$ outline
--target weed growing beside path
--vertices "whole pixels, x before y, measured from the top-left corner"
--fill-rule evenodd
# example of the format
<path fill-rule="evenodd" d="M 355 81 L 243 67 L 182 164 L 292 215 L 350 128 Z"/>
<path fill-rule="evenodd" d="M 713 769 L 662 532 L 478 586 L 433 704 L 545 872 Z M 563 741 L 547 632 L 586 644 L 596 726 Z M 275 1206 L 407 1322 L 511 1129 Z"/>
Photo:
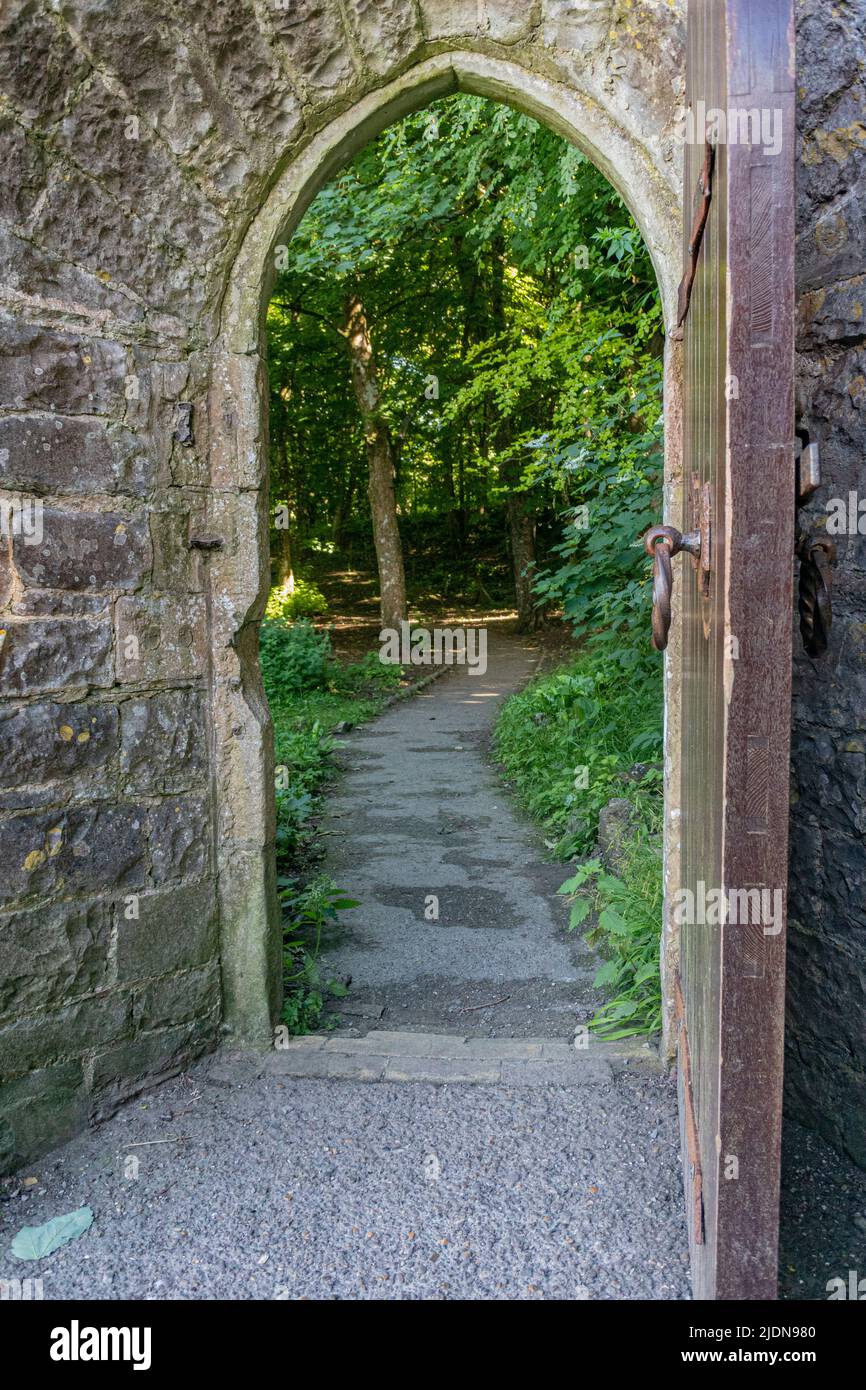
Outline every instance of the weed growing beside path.
<path fill-rule="evenodd" d="M 661 1016 L 659 958 L 662 906 L 661 834 L 663 810 L 662 687 L 660 662 L 651 655 L 631 657 L 627 667 L 611 659 L 610 651 L 586 648 L 568 666 L 534 681 L 505 704 L 495 732 L 495 750 L 522 806 L 552 834 L 547 844 L 558 859 L 584 861 L 559 890 L 571 898 L 570 928 L 574 930 L 598 913 L 587 939 L 606 957 L 594 983 L 611 994 L 591 1023 L 607 1039 L 657 1031 Z M 616 853 L 616 874 L 591 854 L 597 844 L 600 812 L 615 797 L 629 803 L 630 809 Z"/>
<path fill-rule="evenodd" d="M 316 836 L 317 812 L 321 791 L 334 770 L 335 731 L 369 720 L 409 684 L 400 666 L 383 665 L 374 651 L 358 662 L 343 666 L 334 659 L 327 631 L 318 630 L 308 621 L 275 616 L 263 621 L 260 640 L 261 669 L 274 724 L 276 779 L 276 851 L 278 888 L 283 910 L 285 1003 L 281 1020 L 292 1034 L 306 1033 L 321 1025 L 326 998 L 346 994 L 342 982 L 322 979 L 317 960 L 323 931 L 336 925 L 339 911 L 357 906 L 356 901 L 315 868 L 322 855 Z"/>

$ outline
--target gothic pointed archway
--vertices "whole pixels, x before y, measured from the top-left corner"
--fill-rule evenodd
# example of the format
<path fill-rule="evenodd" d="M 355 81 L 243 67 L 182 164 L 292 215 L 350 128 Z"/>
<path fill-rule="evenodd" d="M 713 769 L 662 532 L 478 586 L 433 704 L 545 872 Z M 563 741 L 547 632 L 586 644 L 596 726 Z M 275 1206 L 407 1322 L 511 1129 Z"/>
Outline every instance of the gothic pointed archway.
<path fill-rule="evenodd" d="M 616 117 L 616 96 L 605 111 L 580 91 L 550 80 L 511 60 L 460 50 L 422 61 L 327 122 L 298 156 L 287 164 L 247 231 L 229 278 L 214 355 L 208 413 L 212 425 L 209 528 L 224 538 L 224 547 L 210 562 L 210 603 L 213 674 L 213 731 L 222 963 L 226 1026 L 238 1037 L 267 1038 L 273 1021 L 279 983 L 279 936 L 273 878 L 272 766 L 269 717 L 258 674 L 256 632 L 268 582 L 267 543 L 267 435 L 263 356 L 263 323 L 279 247 L 287 241 L 317 192 L 359 149 L 394 120 L 451 91 L 462 90 L 508 102 L 562 133 L 587 154 L 617 188 L 641 229 L 654 262 L 667 321 L 671 321 L 680 266 L 678 195 L 668 168 L 654 165 L 647 148 Z M 678 845 L 676 808 L 678 795 L 677 718 L 678 654 L 675 635 L 669 650 L 666 686 L 667 759 L 666 874 L 669 885 L 676 880 Z M 669 343 L 666 364 L 666 501 L 669 515 L 675 515 L 679 500 L 679 366 L 677 345 Z M 672 933 L 666 932 L 666 959 L 676 948 Z"/>

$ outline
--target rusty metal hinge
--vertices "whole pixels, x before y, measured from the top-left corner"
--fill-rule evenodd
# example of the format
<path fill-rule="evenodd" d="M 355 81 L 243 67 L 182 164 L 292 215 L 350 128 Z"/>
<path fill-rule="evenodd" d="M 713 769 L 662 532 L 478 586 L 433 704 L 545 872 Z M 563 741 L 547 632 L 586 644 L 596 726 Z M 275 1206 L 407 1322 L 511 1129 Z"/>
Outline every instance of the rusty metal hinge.
<path fill-rule="evenodd" d="M 671 336 L 674 341 L 681 341 L 683 337 L 683 324 L 688 313 L 699 258 L 709 213 L 713 190 L 712 183 L 715 160 L 715 146 L 707 139 L 705 146 L 704 163 L 696 185 L 693 221 L 687 252 L 688 265 L 679 287 L 678 297 L 677 322 Z"/>

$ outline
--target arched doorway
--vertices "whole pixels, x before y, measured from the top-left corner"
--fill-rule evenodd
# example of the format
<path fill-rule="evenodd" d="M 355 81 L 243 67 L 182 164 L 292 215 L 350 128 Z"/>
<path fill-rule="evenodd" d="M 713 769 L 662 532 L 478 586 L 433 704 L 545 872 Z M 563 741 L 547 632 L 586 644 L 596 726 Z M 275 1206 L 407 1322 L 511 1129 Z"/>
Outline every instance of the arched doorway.
<path fill-rule="evenodd" d="M 582 92 L 509 60 L 461 50 L 424 60 L 326 123 L 281 174 L 247 231 L 229 279 L 213 361 L 209 406 L 212 424 L 210 518 L 226 544 L 209 562 L 213 688 L 212 727 L 225 1023 L 236 1037 L 264 1039 L 270 1035 L 279 990 L 279 939 L 273 878 L 272 769 L 268 716 L 257 667 L 256 626 L 267 586 L 267 455 L 262 353 L 264 318 L 278 248 L 291 234 L 317 192 L 364 144 L 397 118 L 449 92 L 464 91 L 505 101 L 551 126 L 585 152 L 617 188 L 640 227 L 655 265 L 666 318 L 670 323 L 680 271 L 679 212 L 675 159 L 654 161 L 651 151 L 629 131 L 629 100 L 614 87 L 606 110 Z M 665 870 L 667 889 L 676 884 L 678 772 L 678 651 L 674 640 L 669 649 L 665 690 L 667 784 Z M 680 369 L 678 345 L 668 343 L 665 370 L 665 488 L 668 515 L 677 516 L 680 487 Z M 677 943 L 667 930 L 663 960 L 668 967 Z M 675 91 L 671 86 L 669 122 L 676 116 Z"/>

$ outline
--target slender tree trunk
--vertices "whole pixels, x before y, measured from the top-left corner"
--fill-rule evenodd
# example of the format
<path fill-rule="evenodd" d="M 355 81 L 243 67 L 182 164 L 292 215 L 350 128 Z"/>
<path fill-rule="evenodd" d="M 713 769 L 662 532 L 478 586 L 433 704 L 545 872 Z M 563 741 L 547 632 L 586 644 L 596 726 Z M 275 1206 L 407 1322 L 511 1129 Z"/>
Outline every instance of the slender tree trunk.
<path fill-rule="evenodd" d="M 293 548 L 289 526 L 278 527 L 277 570 L 276 580 L 279 586 L 287 584 L 291 593 L 294 589 L 294 580 L 292 554 Z M 284 434 L 281 444 L 281 461 L 280 480 L 287 510 L 291 515 L 292 495 L 292 482 L 289 455 L 288 442 Z"/>
<path fill-rule="evenodd" d="M 383 627 L 397 628 L 407 616 L 405 574 L 396 505 L 394 459 L 389 427 L 382 415 L 376 365 L 369 329 L 360 297 L 350 296 L 346 304 L 344 331 L 350 359 L 355 396 L 362 416 L 369 471 L 369 493 L 380 588 L 381 619 Z"/>
<path fill-rule="evenodd" d="M 533 600 L 532 585 L 535 566 L 535 517 L 528 498 L 517 490 L 521 470 L 517 460 L 508 459 L 501 464 L 500 474 L 502 482 L 508 488 L 506 512 L 519 628 L 523 630 L 536 628 L 538 616 Z M 504 292 L 503 258 L 504 249 L 498 240 L 493 249 L 493 290 L 491 296 L 491 310 L 495 333 L 504 332 L 507 326 Z M 512 426 L 509 418 L 500 418 L 495 429 L 495 446 L 498 453 L 507 451 L 512 441 Z"/>
<path fill-rule="evenodd" d="M 516 604 L 518 613 L 519 627 L 524 630 L 537 627 L 538 615 L 533 599 L 532 585 L 535 566 L 535 535 L 534 518 L 527 512 L 522 494 L 511 492 L 507 501 L 507 512 L 514 578 Z"/>

